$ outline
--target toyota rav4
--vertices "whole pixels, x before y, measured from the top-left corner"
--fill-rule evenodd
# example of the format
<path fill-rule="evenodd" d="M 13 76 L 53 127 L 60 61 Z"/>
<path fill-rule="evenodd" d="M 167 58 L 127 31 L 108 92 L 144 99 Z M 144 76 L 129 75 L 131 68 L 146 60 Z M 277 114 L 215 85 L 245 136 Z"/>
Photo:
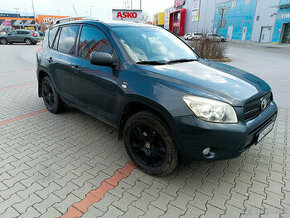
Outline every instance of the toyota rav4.
<path fill-rule="evenodd" d="M 58 113 L 64 110 L 66 105 L 76 108 L 118 129 L 120 139 L 123 138 L 126 150 L 133 162 L 143 171 L 155 175 L 165 175 L 171 173 L 177 167 L 181 160 L 214 160 L 234 158 L 261 141 L 272 129 L 277 115 L 277 107 L 273 100 L 273 96 L 269 85 L 261 79 L 251 74 L 230 66 L 204 59 L 198 55 L 195 51 L 180 39 L 165 29 L 146 24 L 123 22 L 110 22 L 106 23 L 95 20 L 83 20 L 70 21 L 59 20 L 49 29 L 41 47 L 37 52 L 37 72 L 39 96 L 42 97 L 48 110 L 53 113 Z"/>

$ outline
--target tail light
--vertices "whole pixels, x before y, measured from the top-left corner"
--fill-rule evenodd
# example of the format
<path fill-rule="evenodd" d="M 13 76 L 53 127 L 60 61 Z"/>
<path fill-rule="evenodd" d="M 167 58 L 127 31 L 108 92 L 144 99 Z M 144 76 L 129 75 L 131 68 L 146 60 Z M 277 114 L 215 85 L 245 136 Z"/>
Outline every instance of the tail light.
<path fill-rule="evenodd" d="M 34 32 L 33 31 L 32 37 L 36 37 L 36 33 Z"/>
<path fill-rule="evenodd" d="M 43 49 L 42 46 L 37 49 L 36 54 L 37 54 Z"/>

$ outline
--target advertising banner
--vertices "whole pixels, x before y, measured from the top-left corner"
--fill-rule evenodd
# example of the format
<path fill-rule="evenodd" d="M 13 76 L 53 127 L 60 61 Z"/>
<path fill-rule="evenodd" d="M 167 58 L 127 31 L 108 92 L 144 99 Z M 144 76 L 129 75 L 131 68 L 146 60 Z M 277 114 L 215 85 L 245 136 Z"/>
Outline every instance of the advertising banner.
<path fill-rule="evenodd" d="M 39 23 L 52 23 L 58 19 L 65 18 L 69 17 L 67 16 L 62 16 L 46 15 L 37 15 L 37 19 Z"/>
<path fill-rule="evenodd" d="M 200 8 L 200 0 L 197 0 L 193 2 L 193 10 L 199 10 Z"/>
<path fill-rule="evenodd" d="M 199 15 L 200 9 L 199 11 L 200 7 L 200 0 L 195 0 L 193 3 L 193 8 L 192 17 L 192 21 L 195 22 L 199 20 Z"/>
<path fill-rule="evenodd" d="M 142 10 L 131 10 L 117 9 L 113 9 L 112 12 L 112 16 L 113 20 L 128 21 L 141 21 L 142 19 Z"/>
<path fill-rule="evenodd" d="M 2 23 L 3 26 L 7 27 L 11 27 L 12 26 L 11 21 L 12 20 L 4 20 Z"/>
<path fill-rule="evenodd" d="M 199 19 L 199 10 L 196 10 L 192 12 L 192 21 L 198 21 Z"/>

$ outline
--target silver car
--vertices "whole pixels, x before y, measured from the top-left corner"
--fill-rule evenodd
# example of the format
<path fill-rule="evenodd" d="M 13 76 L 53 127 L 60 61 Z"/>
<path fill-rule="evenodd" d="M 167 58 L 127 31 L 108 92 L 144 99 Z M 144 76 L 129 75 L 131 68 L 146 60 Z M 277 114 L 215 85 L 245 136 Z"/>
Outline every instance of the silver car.
<path fill-rule="evenodd" d="M 5 34 L 0 35 L 0 43 L 4 45 L 8 43 L 10 44 L 17 43 L 25 43 L 28 45 L 36 44 L 40 41 L 40 37 L 38 32 L 29 30 L 19 29 L 7 33 Z"/>

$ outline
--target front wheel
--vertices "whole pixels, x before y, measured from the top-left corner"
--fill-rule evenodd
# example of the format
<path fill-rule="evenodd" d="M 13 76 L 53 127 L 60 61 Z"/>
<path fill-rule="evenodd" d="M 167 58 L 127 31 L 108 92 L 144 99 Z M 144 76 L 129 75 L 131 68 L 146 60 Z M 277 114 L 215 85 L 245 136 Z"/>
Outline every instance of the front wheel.
<path fill-rule="evenodd" d="M 151 112 L 143 111 L 137 113 L 131 117 L 129 119 L 126 123 L 123 133 L 124 138 L 124 142 L 127 152 L 131 159 L 140 169 L 146 173 L 158 176 L 164 176 L 173 172 L 176 168 L 178 164 L 178 154 L 174 142 L 168 129 L 164 122 Z"/>
<path fill-rule="evenodd" d="M 42 81 L 42 92 L 43 100 L 47 109 L 52 113 L 57 114 L 55 113 L 59 113 L 63 111 L 65 107 L 64 103 L 59 97 L 55 90 L 55 89 L 51 80 L 47 75 Z"/>

